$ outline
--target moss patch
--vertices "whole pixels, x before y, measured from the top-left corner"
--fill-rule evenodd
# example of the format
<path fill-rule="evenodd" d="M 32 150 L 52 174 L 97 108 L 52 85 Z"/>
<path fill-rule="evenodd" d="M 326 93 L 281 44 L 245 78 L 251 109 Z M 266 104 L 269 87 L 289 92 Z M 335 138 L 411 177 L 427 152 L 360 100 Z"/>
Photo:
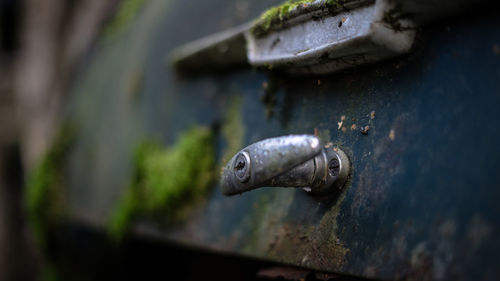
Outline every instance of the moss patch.
<path fill-rule="evenodd" d="M 25 201 L 29 222 L 38 244 L 42 251 L 46 251 L 47 238 L 50 228 L 65 214 L 65 205 L 63 185 L 63 174 L 64 162 L 69 148 L 75 136 L 75 131 L 73 127 L 67 125 L 62 128 L 56 137 L 52 145 L 48 150 L 45 155 L 35 167 L 28 177 L 25 195 Z"/>
<path fill-rule="evenodd" d="M 311 4 L 318 1 L 316 0 L 287 0 L 282 4 L 278 6 L 273 7 L 265 11 L 257 20 L 253 26 L 251 31 L 255 36 L 259 37 L 264 35 L 273 27 L 279 28 L 283 26 L 283 22 L 290 18 L 290 13 L 294 10 L 300 8 L 307 8 Z M 341 0 L 323 0 L 320 4 L 326 8 L 340 8 L 345 1 Z"/>
<path fill-rule="evenodd" d="M 103 33 L 105 38 L 109 38 L 116 34 L 120 31 L 130 22 L 135 18 L 140 10 L 143 6 L 147 0 L 122 0 L 114 16 L 104 28 L 104 32 Z"/>
<path fill-rule="evenodd" d="M 245 131 L 245 127 L 241 113 L 242 111 L 242 102 L 241 97 L 233 97 L 230 101 L 224 117 L 222 128 L 222 134 L 226 142 L 226 147 L 224 150 L 221 161 L 222 162 L 221 166 L 223 167 L 243 146 L 244 142 Z"/>
<path fill-rule="evenodd" d="M 140 216 L 157 217 L 166 222 L 178 221 L 186 216 L 189 212 L 189 205 L 204 197 L 214 181 L 215 157 L 215 149 L 214 134 L 212 130 L 198 126 L 181 135 L 176 144 L 172 147 L 165 148 L 154 142 L 147 141 L 139 145 L 135 151 L 133 179 L 131 185 L 125 194 L 111 218 L 109 229 L 111 236 L 118 240 L 124 235 L 134 218 Z"/>

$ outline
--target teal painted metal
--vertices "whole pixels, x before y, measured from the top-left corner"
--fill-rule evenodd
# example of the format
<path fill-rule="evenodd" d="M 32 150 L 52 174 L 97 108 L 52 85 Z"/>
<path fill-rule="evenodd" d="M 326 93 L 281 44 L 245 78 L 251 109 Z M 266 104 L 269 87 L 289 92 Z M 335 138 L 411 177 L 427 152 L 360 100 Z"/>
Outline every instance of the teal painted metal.
<path fill-rule="evenodd" d="M 318 132 L 321 138 L 339 145 L 346 150 L 353 164 L 353 175 L 343 193 L 324 198 L 314 198 L 299 190 L 262 189 L 227 199 L 216 187 L 206 201 L 186 222 L 166 227 L 146 219 L 137 225 L 137 232 L 192 246 L 198 246 L 217 251 L 251 256 L 315 269 L 382 279 L 493 280 L 499 276 L 500 234 L 499 181 L 495 178 L 500 169 L 500 125 L 500 50 L 500 20 L 495 12 L 440 23 L 423 29 L 414 52 L 407 57 L 331 76 L 293 78 L 249 70 L 194 77 L 176 76 L 162 59 L 173 47 L 224 28 L 227 20 L 235 25 L 255 16 L 268 1 L 249 1 L 250 13 L 237 18 L 237 1 L 179 1 L 164 4 L 159 1 L 147 5 L 135 23 L 111 42 L 98 46 L 74 84 L 67 114 L 81 127 L 81 137 L 71 153 L 68 165 L 68 201 L 74 218 L 100 225 L 104 224 L 131 177 L 131 158 L 135 143 L 142 138 L 155 136 L 166 144 L 172 143 L 180 132 L 194 124 L 210 125 L 220 121 L 232 98 L 242 99 L 241 114 L 246 131 L 244 144 L 275 136 Z M 221 137 L 218 150 L 223 151 L 227 143 Z M 277 89 L 266 94 L 265 86 Z"/>

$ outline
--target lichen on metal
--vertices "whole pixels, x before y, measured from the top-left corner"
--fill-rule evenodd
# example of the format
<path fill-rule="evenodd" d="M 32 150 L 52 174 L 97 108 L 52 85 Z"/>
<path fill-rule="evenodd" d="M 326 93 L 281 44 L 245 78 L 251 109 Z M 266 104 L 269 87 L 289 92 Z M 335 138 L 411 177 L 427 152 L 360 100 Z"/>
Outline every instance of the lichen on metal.
<path fill-rule="evenodd" d="M 225 115 L 223 121 L 221 132 L 225 140 L 226 144 L 223 154 L 221 159 L 223 163 L 230 160 L 233 155 L 243 146 L 243 144 L 245 133 L 245 124 L 244 124 L 241 112 L 242 110 L 242 97 L 236 96 L 230 100 L 226 109 Z"/>
<path fill-rule="evenodd" d="M 250 231 L 245 238 L 242 253 L 283 263 L 296 265 L 308 268 L 325 269 L 333 271 L 339 271 L 344 267 L 349 250 L 340 237 L 341 230 L 338 225 L 338 219 L 347 191 L 341 191 L 336 200 L 329 198 L 316 201 L 313 205 L 304 204 L 309 196 L 299 191 L 292 191 L 280 189 L 270 189 L 258 196 L 254 201 L 253 209 L 240 227 Z M 304 209 L 294 210 L 298 203 Z M 329 206 L 323 209 L 319 206 Z"/>
<path fill-rule="evenodd" d="M 343 0 L 287 0 L 283 4 L 271 8 L 262 13 L 260 17 L 256 21 L 254 25 L 251 30 L 254 35 L 258 37 L 263 35 L 267 33 L 271 28 L 271 27 L 276 28 L 281 26 L 283 22 L 290 18 L 292 14 L 292 11 L 304 9 L 308 8 L 311 5 L 319 5 L 325 8 L 340 8 L 345 1 Z"/>
<path fill-rule="evenodd" d="M 198 202 L 204 197 L 212 185 L 214 177 L 215 163 L 215 155 L 214 134 L 212 130 L 204 127 L 195 127 L 182 134 L 174 146 L 165 148 L 155 142 L 145 141 L 135 149 L 133 180 L 111 217 L 108 230 L 112 237 L 119 240 L 129 228 L 134 219 L 141 217 L 153 218 L 160 222 L 173 222 L 181 220 L 189 214 L 191 204 Z"/>

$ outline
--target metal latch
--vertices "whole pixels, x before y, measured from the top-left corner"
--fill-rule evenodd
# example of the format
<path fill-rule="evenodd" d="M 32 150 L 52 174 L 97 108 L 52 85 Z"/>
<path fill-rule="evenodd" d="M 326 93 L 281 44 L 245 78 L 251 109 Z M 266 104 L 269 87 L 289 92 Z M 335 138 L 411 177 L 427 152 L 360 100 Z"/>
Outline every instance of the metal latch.
<path fill-rule="evenodd" d="M 314 195 L 325 195 L 340 190 L 348 178 L 350 171 L 350 163 L 346 154 L 337 147 L 331 145 L 323 146 L 317 136 L 307 135 L 290 135 L 263 140 L 246 147 L 237 153 L 228 163 L 224 169 L 221 180 L 222 192 L 226 195 L 238 194 L 261 187 L 297 187 L 302 188 Z"/>
<path fill-rule="evenodd" d="M 289 73 L 298 74 L 318 74 L 329 73 L 351 67 L 378 61 L 406 53 L 411 49 L 415 35 L 412 21 L 402 15 L 395 5 L 395 1 L 385 0 L 303 0 L 299 1 L 289 1 L 282 5 L 269 10 L 254 22 L 190 43 L 177 49 L 171 54 L 174 65 L 181 71 L 196 72 L 205 70 L 212 71 L 218 68 L 225 68 L 248 64 L 253 66 L 284 70 Z"/>

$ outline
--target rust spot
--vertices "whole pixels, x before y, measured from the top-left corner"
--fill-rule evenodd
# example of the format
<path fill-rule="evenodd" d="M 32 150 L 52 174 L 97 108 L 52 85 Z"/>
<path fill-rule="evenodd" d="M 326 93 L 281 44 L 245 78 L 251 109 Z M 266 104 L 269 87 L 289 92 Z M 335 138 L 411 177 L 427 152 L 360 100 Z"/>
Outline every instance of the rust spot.
<path fill-rule="evenodd" d="M 370 128 L 367 124 L 366 126 L 362 127 L 361 127 L 360 131 L 363 135 L 367 135 Z"/>
<path fill-rule="evenodd" d="M 373 120 L 375 117 L 375 111 L 371 111 L 370 115 L 370 119 Z"/>
<path fill-rule="evenodd" d="M 344 191 L 340 194 L 337 200 L 322 216 L 320 220 L 313 225 L 306 226 L 300 223 L 284 223 L 283 221 L 287 208 L 284 208 L 282 213 L 278 215 L 277 210 L 274 206 L 280 205 L 279 201 L 290 203 L 293 196 L 286 200 L 283 200 L 283 194 L 290 194 L 290 192 L 281 192 L 278 190 L 272 200 L 265 204 L 264 212 L 257 222 L 257 225 L 252 226 L 254 232 L 251 239 L 253 242 L 249 244 L 247 250 L 254 253 L 260 251 L 265 253 L 265 257 L 280 262 L 284 262 L 310 268 L 337 271 L 342 269 L 348 250 L 338 236 L 337 218 L 340 212 L 340 207 L 345 197 L 346 192 Z"/>
<path fill-rule="evenodd" d="M 338 129 L 339 131 L 342 127 L 343 125 L 344 120 L 345 122 L 346 116 L 344 115 L 341 116 L 341 121 L 336 123 L 338 124 Z"/>
<path fill-rule="evenodd" d="M 357 126 L 356 124 L 352 124 L 351 129 L 350 127 L 351 131 L 352 131 L 356 130 Z"/>
<path fill-rule="evenodd" d="M 417 247 L 413 249 L 411 253 L 411 257 L 410 261 L 412 270 L 407 280 L 433 280 L 432 258 L 427 248 L 426 243 L 419 243 Z"/>

